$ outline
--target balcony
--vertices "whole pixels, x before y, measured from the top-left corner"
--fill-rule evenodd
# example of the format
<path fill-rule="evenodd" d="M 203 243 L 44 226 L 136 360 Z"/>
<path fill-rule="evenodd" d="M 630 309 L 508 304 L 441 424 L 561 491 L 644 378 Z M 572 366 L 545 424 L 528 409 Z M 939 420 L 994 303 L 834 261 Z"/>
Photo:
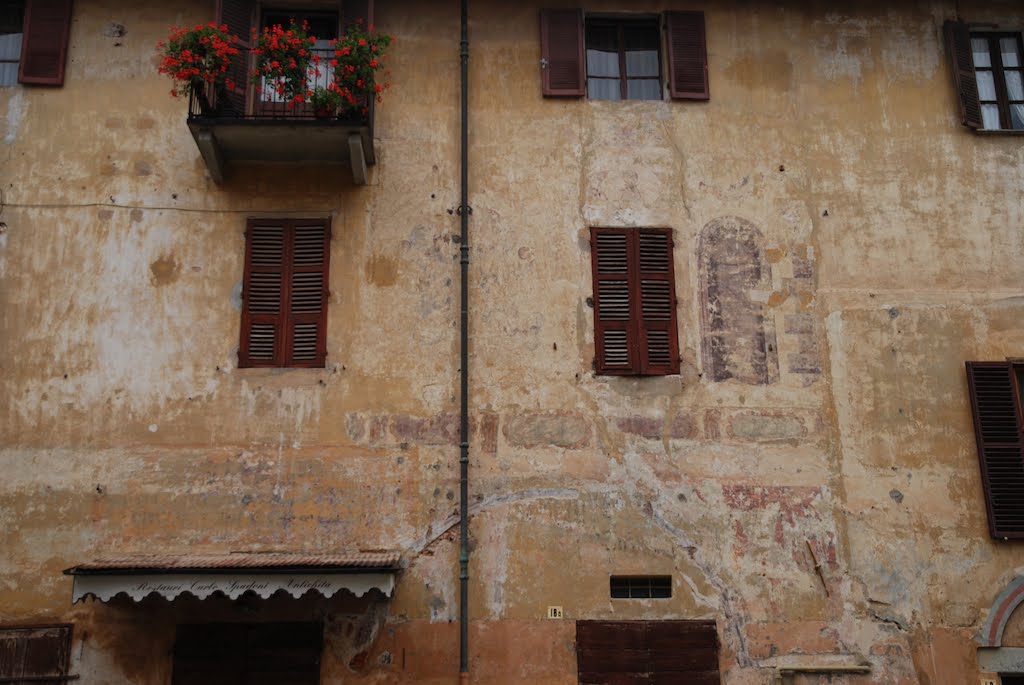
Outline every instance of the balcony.
<path fill-rule="evenodd" d="M 232 166 L 239 163 L 268 162 L 331 164 L 346 164 L 351 168 L 353 181 L 357 185 L 367 184 L 367 167 L 376 162 L 373 144 L 374 103 L 371 97 L 364 112 L 343 116 L 318 116 L 308 104 L 292 105 L 276 94 L 273 84 L 249 82 L 243 75 L 249 72 L 247 67 L 238 69 L 237 82 L 249 84 L 231 92 L 210 89 L 190 96 L 188 125 L 213 180 L 218 183 L 224 182 Z M 326 86 L 331 75 L 310 69 L 307 87 Z M 324 49 L 324 60 L 332 54 Z"/>

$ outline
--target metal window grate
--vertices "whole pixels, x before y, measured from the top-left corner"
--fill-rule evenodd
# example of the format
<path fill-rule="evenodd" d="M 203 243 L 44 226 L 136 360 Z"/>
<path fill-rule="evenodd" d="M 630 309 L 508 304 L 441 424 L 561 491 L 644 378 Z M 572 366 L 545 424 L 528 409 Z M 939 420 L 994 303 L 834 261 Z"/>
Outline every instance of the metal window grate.
<path fill-rule="evenodd" d="M 649 598 L 672 598 L 672 576 L 610 576 L 610 598 L 644 599 Z"/>

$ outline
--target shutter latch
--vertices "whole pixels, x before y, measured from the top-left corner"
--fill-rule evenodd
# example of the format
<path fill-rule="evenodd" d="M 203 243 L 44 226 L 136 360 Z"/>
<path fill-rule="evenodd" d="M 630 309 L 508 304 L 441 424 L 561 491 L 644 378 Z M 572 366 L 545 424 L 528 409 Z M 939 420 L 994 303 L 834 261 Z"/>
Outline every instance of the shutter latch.
<path fill-rule="evenodd" d="M 545 58 L 541 58 L 540 63 L 542 69 L 546 69 L 549 65 L 549 61 Z"/>

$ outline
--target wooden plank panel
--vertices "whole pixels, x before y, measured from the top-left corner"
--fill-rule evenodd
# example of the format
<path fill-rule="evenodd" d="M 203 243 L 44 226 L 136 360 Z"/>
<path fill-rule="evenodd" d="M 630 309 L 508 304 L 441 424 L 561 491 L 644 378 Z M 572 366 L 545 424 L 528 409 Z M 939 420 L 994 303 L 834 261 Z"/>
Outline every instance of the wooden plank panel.
<path fill-rule="evenodd" d="M 638 621 L 577 621 L 577 650 L 644 649 L 646 645 L 644 636 L 646 629 L 645 623 Z"/>

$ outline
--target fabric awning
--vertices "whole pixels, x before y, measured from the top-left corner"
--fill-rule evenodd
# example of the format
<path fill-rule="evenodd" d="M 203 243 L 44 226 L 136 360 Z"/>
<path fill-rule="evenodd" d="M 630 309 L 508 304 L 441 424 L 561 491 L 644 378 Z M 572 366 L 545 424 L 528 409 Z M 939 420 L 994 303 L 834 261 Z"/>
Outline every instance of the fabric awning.
<path fill-rule="evenodd" d="M 265 599 L 281 590 L 297 598 L 311 590 L 329 598 L 341 590 L 347 590 L 360 597 L 375 588 L 390 598 L 394 587 L 396 573 L 400 567 L 400 555 L 396 552 L 358 552 L 349 554 L 318 555 L 292 554 L 235 553 L 222 555 L 165 555 L 113 557 L 97 559 L 65 570 L 65 574 L 74 576 L 73 604 L 90 595 L 104 602 L 123 594 L 136 601 L 155 593 L 169 600 L 186 593 L 202 599 L 218 593 L 235 599 L 250 591 Z"/>

